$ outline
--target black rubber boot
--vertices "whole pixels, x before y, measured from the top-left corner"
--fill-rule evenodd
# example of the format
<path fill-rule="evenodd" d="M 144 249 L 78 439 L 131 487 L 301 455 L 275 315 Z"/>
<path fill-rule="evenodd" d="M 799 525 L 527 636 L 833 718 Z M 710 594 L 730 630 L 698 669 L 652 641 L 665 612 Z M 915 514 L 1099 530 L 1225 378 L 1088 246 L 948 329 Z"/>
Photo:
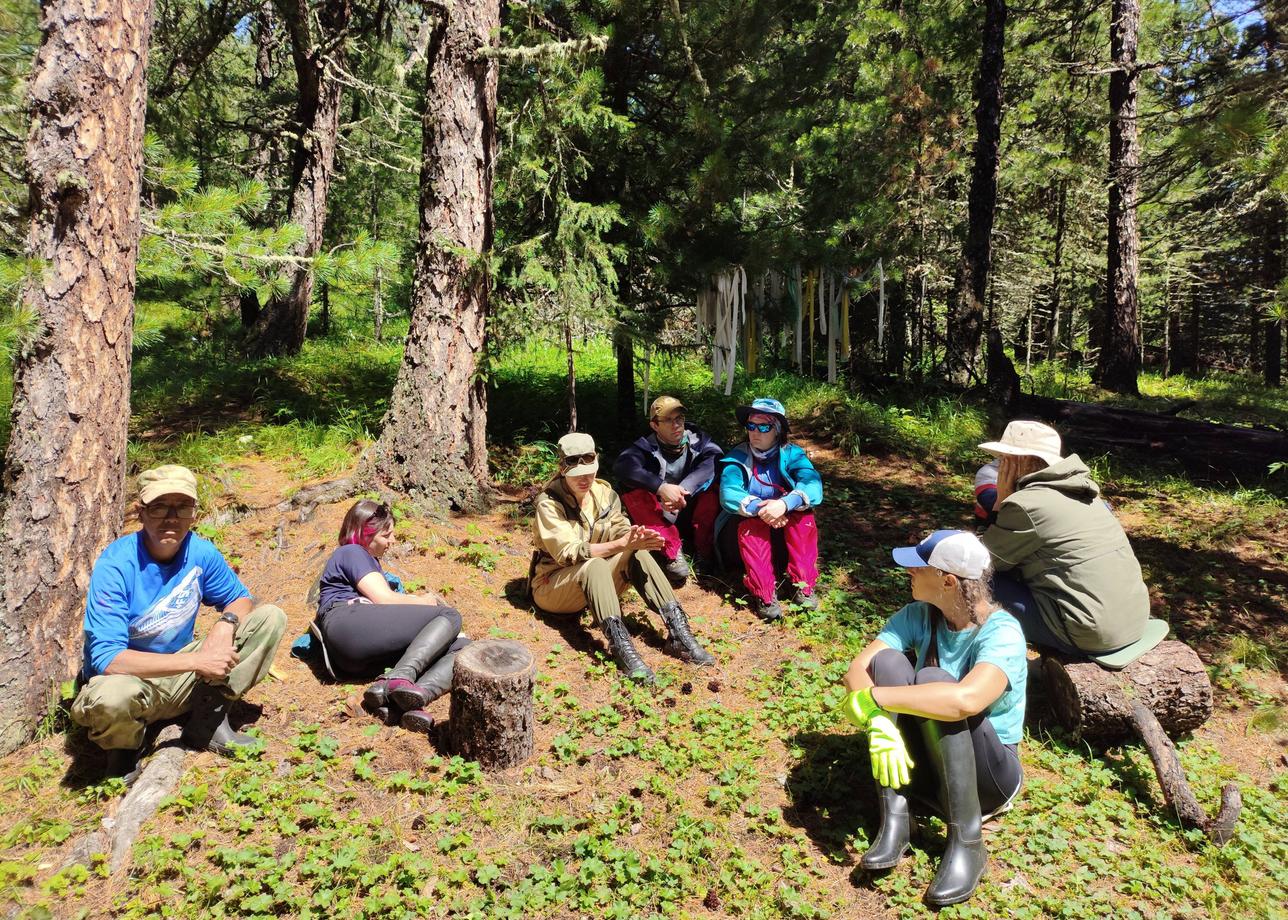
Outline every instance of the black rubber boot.
<path fill-rule="evenodd" d="M 434 719 L 429 713 L 422 709 L 404 711 L 398 724 L 405 730 L 414 733 L 428 735 L 434 726 Z"/>
<path fill-rule="evenodd" d="M 686 662 L 701 666 L 710 666 L 716 664 L 716 659 L 701 647 L 691 630 L 686 614 L 678 602 L 672 602 L 658 611 L 668 630 L 668 636 L 666 644 L 666 651 Z"/>
<path fill-rule="evenodd" d="M 107 754 L 107 762 L 105 772 L 105 777 L 120 777 L 126 786 L 132 785 L 141 773 L 142 769 L 140 763 L 140 749 L 108 749 Z"/>
<path fill-rule="evenodd" d="M 653 671 L 645 664 L 635 647 L 623 621 L 620 617 L 609 617 L 602 622 L 603 633 L 607 639 L 611 653 L 620 670 L 632 680 L 642 683 L 651 684 L 656 680 Z"/>
<path fill-rule="evenodd" d="M 182 743 L 188 747 L 197 750 L 208 750 L 226 757 L 233 757 L 237 749 L 252 747 L 256 743 L 253 737 L 233 730 L 228 721 L 232 701 L 225 697 L 219 689 L 198 679 L 192 695 L 191 702 L 192 710 L 181 736 Z"/>
<path fill-rule="evenodd" d="M 448 617 L 437 617 L 428 624 L 415 636 L 398 662 L 385 676 L 388 683 L 387 695 L 390 701 L 403 710 L 412 710 L 422 708 L 428 699 L 428 695 L 416 682 L 418 677 L 429 669 L 430 664 L 440 657 L 458 636 L 459 628 Z"/>
<path fill-rule="evenodd" d="M 416 681 L 416 685 L 424 694 L 424 698 L 419 707 L 403 707 L 408 709 L 422 708 L 448 693 L 451 689 L 456 652 L 449 651 L 431 665 L 427 671 Z"/>
<path fill-rule="evenodd" d="M 963 902 L 973 894 L 986 869 L 987 856 L 982 837 L 981 807 L 979 803 L 974 752 L 970 733 L 965 723 L 941 723 L 927 718 L 921 724 L 925 746 L 938 773 L 941 801 L 944 806 L 947 829 L 947 845 L 935 877 L 925 893 L 925 902 L 932 906 L 944 906 Z"/>
<path fill-rule="evenodd" d="M 907 799 L 894 789 L 878 785 L 878 799 L 880 808 L 881 824 L 874 842 L 861 859 L 861 867 L 871 871 L 890 869 L 897 865 L 907 852 L 910 842 L 910 819 Z"/>

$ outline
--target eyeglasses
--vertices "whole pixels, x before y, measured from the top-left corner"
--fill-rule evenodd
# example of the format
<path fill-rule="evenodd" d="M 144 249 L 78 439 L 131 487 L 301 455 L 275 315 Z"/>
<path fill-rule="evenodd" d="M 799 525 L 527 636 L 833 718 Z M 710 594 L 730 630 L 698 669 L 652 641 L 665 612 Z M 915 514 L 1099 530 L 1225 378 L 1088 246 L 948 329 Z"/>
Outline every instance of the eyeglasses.
<path fill-rule="evenodd" d="M 195 504 L 165 505 L 152 503 L 143 506 L 143 513 L 149 518 L 155 520 L 162 520 L 173 517 L 182 520 L 189 520 L 194 518 L 197 510 Z"/>
<path fill-rule="evenodd" d="M 597 459 L 597 453 L 592 452 L 588 453 L 563 458 L 562 463 L 564 467 L 571 468 L 576 466 L 595 463 Z"/>
<path fill-rule="evenodd" d="M 653 420 L 660 424 L 669 425 L 680 427 L 684 426 L 687 420 L 685 415 L 681 414 L 677 414 L 672 416 L 664 418 L 657 418 Z"/>
<path fill-rule="evenodd" d="M 756 423 L 748 421 L 745 425 L 745 428 L 748 432 L 757 431 L 761 433 L 768 433 L 775 430 L 777 426 L 773 423 Z"/>

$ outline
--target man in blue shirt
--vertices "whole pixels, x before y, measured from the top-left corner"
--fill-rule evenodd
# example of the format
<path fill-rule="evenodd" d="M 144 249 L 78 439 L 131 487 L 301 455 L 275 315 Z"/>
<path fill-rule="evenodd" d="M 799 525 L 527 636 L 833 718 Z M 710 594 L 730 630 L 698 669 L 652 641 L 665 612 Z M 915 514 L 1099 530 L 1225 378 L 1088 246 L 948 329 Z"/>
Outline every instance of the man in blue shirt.
<path fill-rule="evenodd" d="M 227 720 L 229 702 L 239 698 L 267 674 L 287 623 L 284 613 L 272 604 L 253 608 L 250 594 L 213 544 L 190 531 L 197 508 L 196 478 L 190 470 L 178 465 L 162 465 L 139 475 L 141 530 L 112 542 L 99 557 L 91 575 L 85 615 L 83 678 L 87 681 L 71 708 L 73 721 L 88 728 L 90 739 L 109 752 L 109 773 L 133 780 L 147 725 L 192 711 L 182 738 L 187 745 L 228 756 L 254 739 L 233 731 Z M 193 639 L 196 617 L 202 603 L 214 606 L 222 614 L 202 640 Z"/>

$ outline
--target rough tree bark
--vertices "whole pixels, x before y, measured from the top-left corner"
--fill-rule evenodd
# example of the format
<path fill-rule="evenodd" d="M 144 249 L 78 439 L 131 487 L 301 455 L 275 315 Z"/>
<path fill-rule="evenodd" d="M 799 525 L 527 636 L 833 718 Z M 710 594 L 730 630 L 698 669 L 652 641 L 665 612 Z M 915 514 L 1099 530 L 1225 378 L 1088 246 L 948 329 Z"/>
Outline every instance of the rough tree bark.
<path fill-rule="evenodd" d="M 1136 213 L 1139 177 L 1137 46 L 1140 18 L 1140 0 L 1113 0 L 1110 31 L 1113 66 L 1109 82 L 1110 121 L 1107 291 L 1096 376 L 1099 385 L 1116 393 L 1138 394 L 1137 379 L 1141 364 L 1141 349 L 1138 324 L 1138 299 L 1137 282 L 1140 244 Z"/>
<path fill-rule="evenodd" d="M 289 220 L 304 232 L 294 254 L 309 260 L 321 251 L 327 213 L 327 200 L 333 176 L 342 97 L 338 71 L 344 67 L 351 10 L 351 0 L 325 0 L 314 14 L 307 0 L 277 0 L 278 11 L 289 36 L 298 89 L 292 129 L 296 136 L 293 144 Z M 298 353 L 304 343 L 314 285 L 312 266 L 306 262 L 295 269 L 289 293 L 272 299 L 256 317 L 248 339 L 252 352 L 262 355 Z"/>
<path fill-rule="evenodd" d="M 986 0 L 981 57 L 976 83 L 977 104 L 975 114 L 977 134 L 968 203 L 968 229 L 956 277 L 955 292 L 951 301 L 947 325 L 947 346 L 945 365 L 950 379 L 961 385 L 969 383 L 975 373 L 984 321 L 984 305 L 991 259 L 991 238 L 996 206 L 999 151 L 1002 117 L 1002 78 L 1007 7 L 1005 0 Z"/>
<path fill-rule="evenodd" d="M 493 237 L 492 185 L 494 167 L 497 59 L 480 54 L 499 25 L 499 0 L 486 0 L 476 4 L 451 4 L 439 12 L 427 48 L 428 70 L 423 128 L 419 242 L 414 270 L 410 325 L 402 364 L 380 438 L 371 452 L 374 473 L 395 489 L 461 509 L 478 508 L 487 502 L 486 391 L 478 366 L 482 353 L 489 291 L 485 262 Z"/>
<path fill-rule="evenodd" d="M 90 4 L 75 0 L 47 0 L 42 5 L 42 37 L 28 92 L 32 124 L 26 147 L 30 195 L 29 254 L 45 263 L 45 270 L 25 287 L 22 300 L 39 318 L 40 338 L 16 360 L 11 416 L 13 433 L 4 458 L 0 543 L 0 754 L 24 742 L 48 706 L 51 688 L 74 674 L 80 656 L 81 618 L 92 562 L 121 526 L 130 388 L 133 305 L 138 240 L 147 57 L 152 21 L 151 0 Z"/>

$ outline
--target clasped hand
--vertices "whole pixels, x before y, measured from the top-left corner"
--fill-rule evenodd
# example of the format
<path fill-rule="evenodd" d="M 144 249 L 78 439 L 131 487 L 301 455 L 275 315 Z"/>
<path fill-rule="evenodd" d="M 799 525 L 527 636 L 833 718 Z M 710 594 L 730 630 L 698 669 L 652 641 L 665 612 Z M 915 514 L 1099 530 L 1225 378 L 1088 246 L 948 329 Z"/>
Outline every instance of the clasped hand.
<path fill-rule="evenodd" d="M 663 548 L 665 544 L 660 534 L 650 528 L 640 525 L 632 525 L 627 535 L 625 549 L 633 551 L 655 550 Z"/>
<path fill-rule="evenodd" d="M 231 631 L 218 628 L 209 634 L 194 653 L 194 663 L 193 670 L 199 678 L 207 681 L 218 682 L 227 678 L 231 671 L 239 663 L 239 655 L 232 643 Z"/>
<path fill-rule="evenodd" d="M 659 502 L 665 511 L 674 513 L 683 510 L 687 503 L 687 498 L 690 493 L 678 484 L 666 483 L 659 488 L 657 492 Z"/>
<path fill-rule="evenodd" d="M 788 513 L 786 503 L 780 499 L 772 499 L 761 502 L 756 512 L 757 517 L 772 527 L 780 528 L 786 525 Z"/>

